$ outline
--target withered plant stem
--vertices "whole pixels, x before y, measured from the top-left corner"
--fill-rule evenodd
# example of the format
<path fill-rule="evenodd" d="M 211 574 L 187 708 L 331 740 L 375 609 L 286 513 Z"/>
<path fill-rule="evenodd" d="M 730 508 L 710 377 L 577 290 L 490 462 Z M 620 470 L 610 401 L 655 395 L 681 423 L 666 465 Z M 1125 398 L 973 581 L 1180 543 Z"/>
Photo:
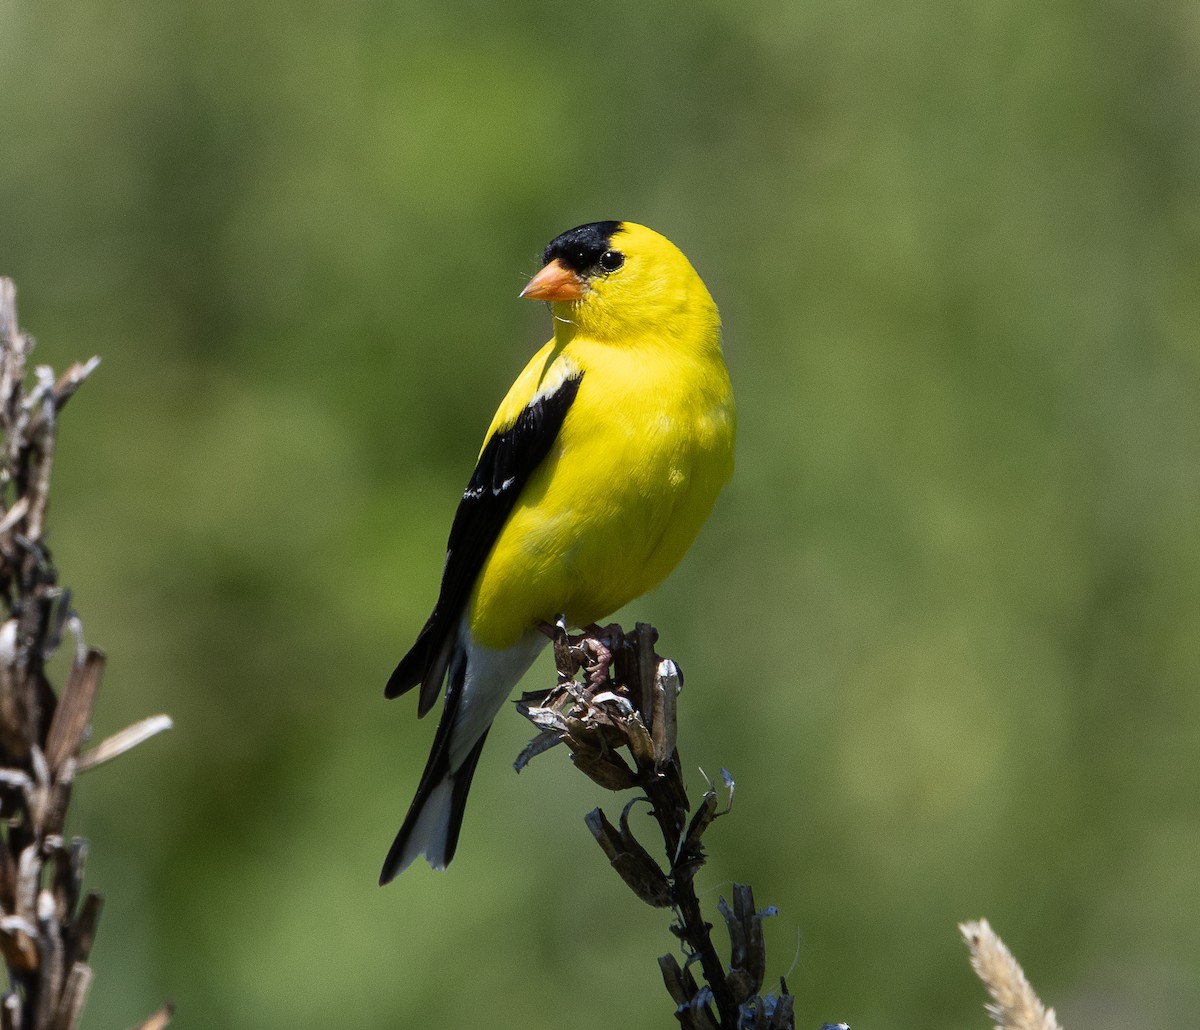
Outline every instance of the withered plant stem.
<path fill-rule="evenodd" d="M 751 889 L 734 884 L 734 904 L 718 903 L 730 935 L 731 955 L 727 969 L 712 940 L 712 925 L 704 917 L 693 881 L 705 858 L 702 836 L 719 813 L 717 793 L 710 785 L 694 815 L 687 795 L 676 740 L 676 696 L 683 681 L 677 665 L 655 654 L 656 630 L 642 623 L 627 635 L 619 626 L 591 627 L 581 636 L 570 637 L 560 630 L 554 642 L 559 684 L 548 694 L 529 693 L 522 696 L 517 708 L 542 731 L 517 760 L 518 771 L 534 756 L 561 742 L 567 746 L 574 764 L 595 782 L 611 790 L 638 790 L 639 795 L 627 803 L 615 827 L 598 807 L 584 819 L 615 870 L 643 902 L 675 912 L 671 929 L 683 946 L 685 960 L 682 967 L 672 954 L 658 960 L 665 984 L 676 1004 L 675 1017 L 686 1030 L 793 1030 L 793 1000 L 783 983 L 779 995 L 760 995 L 766 964 L 761 923 L 770 912 L 755 911 Z M 662 838 L 665 865 L 660 865 L 635 836 L 629 825 L 630 811 L 640 801 L 648 801 Z M 705 985 L 700 987 L 690 969 L 698 963 Z M 732 796 L 732 779 L 725 780 Z"/>
<path fill-rule="evenodd" d="M 94 976 L 88 962 L 103 899 L 96 891 L 82 892 L 87 841 L 63 836 L 76 773 L 120 752 L 112 744 L 81 755 L 105 662 L 103 652 L 84 643 L 82 622 L 71 606 L 70 592 L 60 587 L 45 535 L 59 416 L 66 403 L 98 365 L 98 358 L 73 365 L 57 380 L 47 366 L 37 367 L 28 383 L 27 362 L 35 340 L 19 329 L 14 283 L 0 277 L 0 589 L 0 947 L 10 987 L 0 998 L 0 1030 L 76 1030 Z M 73 661 L 61 694 L 56 692 L 46 677 L 46 664 L 65 638 L 72 644 Z M 155 731 L 167 728 L 171 721 L 160 715 Z M 134 744 L 152 734 L 143 731 Z"/>

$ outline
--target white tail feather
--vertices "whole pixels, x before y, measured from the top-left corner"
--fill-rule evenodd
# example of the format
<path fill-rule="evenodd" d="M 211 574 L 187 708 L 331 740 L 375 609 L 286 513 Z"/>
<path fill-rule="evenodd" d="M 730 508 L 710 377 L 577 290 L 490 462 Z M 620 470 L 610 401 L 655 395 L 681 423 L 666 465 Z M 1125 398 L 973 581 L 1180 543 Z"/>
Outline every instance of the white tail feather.
<path fill-rule="evenodd" d="M 446 855 L 451 826 L 453 777 L 447 776 L 431 792 L 423 805 L 406 843 L 393 875 L 397 875 L 409 866 L 415 859 L 423 854 L 433 869 L 444 870 L 449 862 Z"/>
<path fill-rule="evenodd" d="M 529 631 L 511 647 L 503 650 L 490 649 L 476 641 L 464 616 L 460 640 L 467 657 L 466 669 L 458 711 L 450 741 L 450 766 L 453 771 L 459 769 L 483 734 L 487 732 L 496 716 L 522 677 L 549 641 L 547 637 L 537 631 Z"/>

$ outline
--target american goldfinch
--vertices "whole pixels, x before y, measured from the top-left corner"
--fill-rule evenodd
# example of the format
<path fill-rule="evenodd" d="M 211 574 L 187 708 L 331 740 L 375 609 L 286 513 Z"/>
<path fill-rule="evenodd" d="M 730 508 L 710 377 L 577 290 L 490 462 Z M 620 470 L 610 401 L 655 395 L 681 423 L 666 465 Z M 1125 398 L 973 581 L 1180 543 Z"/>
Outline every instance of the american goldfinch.
<path fill-rule="evenodd" d="M 545 249 L 542 267 L 519 296 L 549 302 L 555 334 L 518 376 L 491 422 L 478 461 L 452 523 L 438 601 L 412 648 L 392 673 L 384 694 L 393 698 L 419 685 L 418 714 L 425 716 L 446 684 L 442 716 L 414 800 L 384 863 L 379 883 L 387 883 L 423 854 L 433 868 L 444 869 L 455 853 L 470 783 L 492 721 L 549 638 L 538 627 L 560 619 L 577 628 L 592 625 L 658 584 L 685 554 L 733 470 L 735 403 L 722 353 L 718 310 L 705 286 L 685 256 L 663 236 L 637 223 L 608 221 L 581 225 L 555 238 Z"/>

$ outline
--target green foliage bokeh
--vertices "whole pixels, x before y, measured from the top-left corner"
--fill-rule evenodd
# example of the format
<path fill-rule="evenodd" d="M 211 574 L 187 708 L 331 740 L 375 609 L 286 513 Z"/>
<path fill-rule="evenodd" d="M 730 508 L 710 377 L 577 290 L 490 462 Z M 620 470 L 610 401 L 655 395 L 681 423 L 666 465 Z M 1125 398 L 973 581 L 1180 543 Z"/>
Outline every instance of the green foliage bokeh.
<path fill-rule="evenodd" d="M 798 1024 L 935 1029 L 987 1025 L 954 923 L 986 914 L 1068 1026 L 1186 1025 L 1200 1003 L 1200 345 L 1200 21 L 1187 1 L 979 4 L 641 2 L 446 6 L 372 0 L 105 4 L 0 0 L 0 273 L 17 279 L 23 323 L 55 368 L 97 352 L 104 363 L 64 416 L 51 523 L 56 558 L 92 641 L 110 653 L 95 733 L 165 710 L 177 729 L 79 784 L 73 826 L 91 840 L 90 883 L 106 892 L 87 1027 L 129 1026 L 170 996 L 180 1026 L 248 1029 L 318 1026 L 662 1027 L 673 1024 L 654 958 L 672 947 L 665 915 L 636 907 L 580 821 L 603 798 L 555 752 L 511 775 L 529 727 L 506 711 L 489 739 L 455 865 L 443 875 L 416 868 L 382 892 L 374 880 L 423 762 L 433 726 L 415 721 L 412 698 L 385 705 L 381 685 L 432 604 L 451 515 L 495 403 L 548 328 L 544 309 L 515 299 L 549 237 L 584 220 L 625 217 L 655 226 L 688 252 L 721 305 L 740 412 L 739 471 L 694 550 L 668 583 L 621 615 L 654 622 L 688 676 L 680 732 L 685 761 L 737 778 L 735 810 L 708 834 L 713 855 L 699 882 L 711 907 L 735 878 L 781 912 L 769 925 L 770 970 L 798 994 Z"/>

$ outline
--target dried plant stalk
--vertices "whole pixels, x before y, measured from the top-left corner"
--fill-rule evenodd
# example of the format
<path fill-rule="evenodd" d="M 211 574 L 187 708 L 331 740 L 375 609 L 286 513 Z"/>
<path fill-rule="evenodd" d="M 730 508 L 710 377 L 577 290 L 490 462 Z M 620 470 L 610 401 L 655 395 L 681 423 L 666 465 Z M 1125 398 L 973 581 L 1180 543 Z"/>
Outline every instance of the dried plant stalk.
<path fill-rule="evenodd" d="M 48 367 L 38 366 L 28 387 L 26 365 L 35 341 L 18 327 L 14 283 L 0 277 L 0 577 L 4 619 L 0 624 L 0 947 L 10 986 L 0 999 L 0 1030 L 75 1030 L 94 976 L 87 963 L 102 905 L 100 894 L 82 891 L 86 842 L 78 838 L 67 843 L 63 833 L 74 777 L 84 764 L 79 760 L 106 659 L 101 651 L 84 645 L 82 623 L 72 609 L 69 591 L 61 588 L 44 535 L 59 415 L 66 403 L 98 365 L 98 358 L 73 365 L 57 380 Z M 62 693 L 57 695 L 46 676 L 45 665 L 68 632 L 74 639 L 74 660 Z M 159 715 L 155 731 L 169 727 L 169 719 Z M 104 759 L 92 752 L 90 766 Z M 133 743 L 152 735 L 142 730 Z"/>
<path fill-rule="evenodd" d="M 1026 978 L 1020 966 L 1002 940 L 992 929 L 985 918 L 978 921 L 960 924 L 959 929 L 970 951 L 971 964 L 993 999 L 986 1007 L 989 1016 L 996 1021 L 996 1030 L 1061 1030 L 1053 1009 L 1046 1009 Z"/>
<path fill-rule="evenodd" d="M 549 694 L 531 693 L 522 696 L 517 709 L 541 731 L 516 761 L 518 771 L 535 756 L 559 743 L 567 745 L 574 765 L 601 786 L 616 791 L 636 788 L 641 794 L 626 805 L 616 826 L 597 808 L 584 821 L 617 872 L 639 899 L 653 906 L 673 909 L 675 917 L 670 929 L 680 941 L 685 955 L 682 966 L 673 954 L 660 957 L 659 965 L 668 991 L 676 1004 L 675 1017 L 686 1030 L 794 1030 L 793 999 L 782 980 L 778 994 L 760 994 L 767 966 L 761 922 L 775 910 L 756 910 L 750 887 L 734 884 L 732 906 L 719 899 L 731 944 L 728 968 L 712 943 L 712 925 L 704 919 L 693 880 L 705 860 L 702 836 L 721 811 L 711 783 L 694 814 L 686 792 L 676 741 L 676 701 L 683 679 L 676 664 L 655 654 L 656 630 L 640 623 L 631 634 L 614 625 L 572 637 L 562 628 L 545 627 L 554 639 L 558 684 Z M 665 862 L 662 866 L 633 834 L 628 816 L 639 801 L 648 801 L 661 835 Z M 725 786 L 732 801 L 733 780 L 725 773 Z"/>

